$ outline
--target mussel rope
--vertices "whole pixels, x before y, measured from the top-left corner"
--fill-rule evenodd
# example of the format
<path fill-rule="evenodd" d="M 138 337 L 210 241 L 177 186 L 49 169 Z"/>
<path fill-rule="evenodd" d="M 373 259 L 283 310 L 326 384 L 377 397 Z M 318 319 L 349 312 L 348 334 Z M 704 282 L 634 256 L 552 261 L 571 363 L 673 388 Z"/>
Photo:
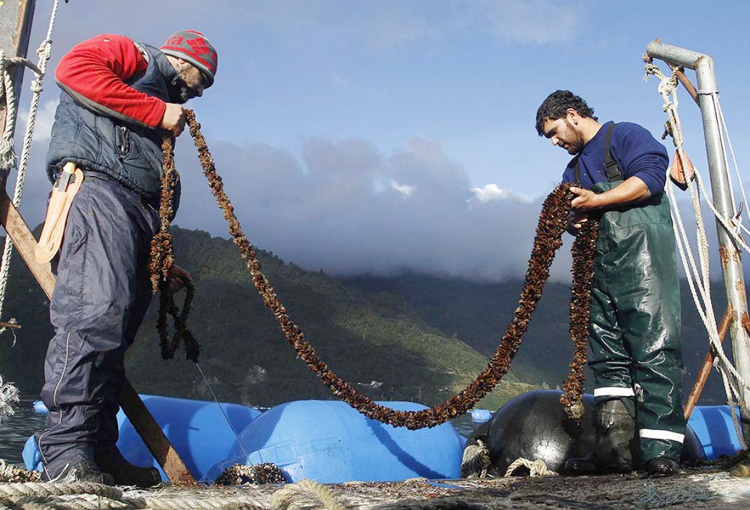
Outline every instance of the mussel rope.
<path fill-rule="evenodd" d="M 186 358 L 197 363 L 201 346 L 187 327 L 187 321 L 195 290 L 192 282 L 184 282 L 186 294 L 181 313 L 174 301 L 174 296 L 169 286 L 169 272 L 174 263 L 174 255 L 173 238 L 169 231 L 170 222 L 174 216 L 174 195 L 179 176 L 176 171 L 174 163 L 174 138 L 169 134 L 165 134 L 162 142 L 164 175 L 162 179 L 162 192 L 160 202 L 160 231 L 151 239 L 151 253 L 149 265 L 153 293 L 160 292 L 160 305 L 156 325 L 160 338 L 162 359 L 172 359 L 181 342 L 185 342 Z M 170 339 L 167 314 L 173 317 L 175 332 Z"/>
<path fill-rule="evenodd" d="M 267 278 L 262 272 L 254 250 L 243 233 L 219 176 L 193 111 L 186 109 L 188 125 L 198 151 L 201 164 L 210 188 L 223 212 L 231 236 L 250 272 L 254 285 L 265 303 L 271 310 L 287 340 L 306 364 L 336 396 L 367 417 L 387 424 L 415 429 L 437 426 L 470 410 L 477 402 L 491 391 L 508 371 L 549 277 L 549 270 L 555 254 L 562 244 L 562 236 L 568 225 L 570 205 L 569 183 L 560 184 L 544 201 L 530 259 L 517 309 L 494 355 L 483 371 L 464 390 L 437 406 L 419 411 L 397 411 L 378 404 L 332 372 L 306 340 L 300 327 L 291 319 Z M 593 218 L 583 225 L 573 245 L 573 284 L 570 305 L 571 335 L 575 345 L 575 352 L 570 375 L 564 385 L 561 399 L 569 416 L 580 421 L 583 408 L 581 404 L 584 377 L 582 369 L 586 359 L 590 297 L 590 284 L 593 277 L 593 253 L 598 233 L 598 221 Z M 163 195 L 172 196 L 174 181 L 166 176 L 174 169 L 165 170 Z M 171 248 L 171 240 L 162 237 L 153 246 Z M 170 217 L 163 214 L 161 221 L 168 225 Z M 159 278 L 163 280 L 166 273 L 162 269 Z M 166 143 L 174 144 L 171 138 Z"/>

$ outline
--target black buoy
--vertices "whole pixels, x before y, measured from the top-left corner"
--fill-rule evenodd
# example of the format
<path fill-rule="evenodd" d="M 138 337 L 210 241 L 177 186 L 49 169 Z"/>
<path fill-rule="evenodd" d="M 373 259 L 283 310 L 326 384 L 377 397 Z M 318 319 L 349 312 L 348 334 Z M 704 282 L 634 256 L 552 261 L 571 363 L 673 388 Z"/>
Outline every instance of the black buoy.
<path fill-rule="evenodd" d="M 489 450 L 491 463 L 498 476 L 503 476 L 511 463 L 520 458 L 531 460 L 543 460 L 549 469 L 558 473 L 562 472 L 566 459 L 572 457 L 582 456 L 593 449 L 595 436 L 591 418 L 593 406 L 593 396 L 585 395 L 583 400 L 585 411 L 580 424 L 568 419 L 560 402 L 561 391 L 553 390 L 539 390 L 522 394 L 511 399 L 495 413 L 483 431 L 476 431 L 477 439 L 482 439 Z"/>
<path fill-rule="evenodd" d="M 561 390 L 538 390 L 516 396 L 495 412 L 489 422 L 482 425 L 472 435 L 468 443 L 475 443 L 479 439 L 485 444 L 488 450 L 494 474 L 502 477 L 511 463 L 520 458 L 531 460 L 543 460 L 549 470 L 562 474 L 565 462 L 568 458 L 584 456 L 594 448 L 595 433 L 592 421 L 592 416 L 594 401 L 593 395 L 587 394 L 583 395 L 584 415 L 580 424 L 568 419 L 560 402 Z M 682 460 L 695 461 L 705 460 L 703 450 L 697 437 L 688 426 Z"/>

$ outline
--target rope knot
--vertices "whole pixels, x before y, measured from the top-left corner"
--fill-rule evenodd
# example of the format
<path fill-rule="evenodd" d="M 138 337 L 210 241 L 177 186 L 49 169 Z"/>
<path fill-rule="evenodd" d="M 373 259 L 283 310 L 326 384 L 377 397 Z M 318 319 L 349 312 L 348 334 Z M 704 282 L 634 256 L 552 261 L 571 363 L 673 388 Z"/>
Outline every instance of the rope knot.
<path fill-rule="evenodd" d="M 556 472 L 549 470 L 544 460 L 540 459 L 533 461 L 524 458 L 520 458 L 510 464 L 504 476 L 509 478 L 513 473 L 514 471 L 520 467 L 524 467 L 528 469 L 531 477 L 546 476 L 557 476 Z"/>

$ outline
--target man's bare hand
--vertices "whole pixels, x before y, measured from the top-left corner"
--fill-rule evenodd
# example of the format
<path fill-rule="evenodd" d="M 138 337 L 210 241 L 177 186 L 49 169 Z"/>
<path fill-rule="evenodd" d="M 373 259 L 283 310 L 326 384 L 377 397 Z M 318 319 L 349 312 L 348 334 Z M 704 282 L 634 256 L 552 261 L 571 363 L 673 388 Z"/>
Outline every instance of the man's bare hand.
<path fill-rule="evenodd" d="M 572 210 L 571 210 L 569 214 L 569 219 L 568 223 L 567 232 L 573 235 L 577 235 L 583 224 L 587 222 L 588 220 L 587 214 Z"/>
<path fill-rule="evenodd" d="M 570 187 L 569 191 L 576 196 L 571 202 L 571 208 L 578 213 L 602 207 L 599 201 L 599 195 L 590 190 L 584 188 L 574 187 Z"/>
<path fill-rule="evenodd" d="M 175 137 L 179 136 L 183 132 L 186 121 L 186 115 L 182 106 L 174 103 L 166 103 L 166 109 L 160 124 L 162 128 L 172 132 Z"/>
<path fill-rule="evenodd" d="M 177 292 L 185 286 L 187 282 L 192 282 L 192 278 L 189 272 L 177 265 L 172 265 L 169 271 L 168 280 L 169 289 L 173 293 Z"/>

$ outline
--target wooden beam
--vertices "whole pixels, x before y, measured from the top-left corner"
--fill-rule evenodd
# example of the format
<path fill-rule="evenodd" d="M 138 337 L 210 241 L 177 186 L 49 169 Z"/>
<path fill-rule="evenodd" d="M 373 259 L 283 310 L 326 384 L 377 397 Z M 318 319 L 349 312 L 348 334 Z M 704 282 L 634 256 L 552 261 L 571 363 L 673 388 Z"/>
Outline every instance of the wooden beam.
<path fill-rule="evenodd" d="M 39 284 L 48 299 L 51 299 L 55 278 L 51 271 L 51 267 L 49 263 L 42 264 L 36 261 L 33 253 L 36 246 L 36 240 L 25 222 L 4 189 L 0 191 L 0 221 L 17 250 Z"/>
<path fill-rule="evenodd" d="M 708 353 L 706 355 L 703 363 L 690 394 L 684 407 L 684 414 L 686 422 L 689 419 L 705 385 L 713 365 L 716 354 L 712 345 L 710 345 Z M 730 304 L 724 314 L 718 329 L 718 334 L 720 341 L 722 345 L 728 330 L 734 313 Z"/>
<path fill-rule="evenodd" d="M 184 463 L 162 431 L 129 381 L 125 379 L 123 388 L 119 395 L 119 402 L 124 412 L 135 429 L 144 440 L 147 446 L 172 483 L 176 485 L 197 485 L 196 481 L 187 469 Z M 149 440 L 145 441 L 147 436 Z"/>
<path fill-rule="evenodd" d="M 119 395 L 119 403 L 126 415 L 172 483 L 176 485 L 193 485 L 197 483 L 135 390 L 127 379 Z M 40 264 L 35 260 L 34 253 L 36 240 L 3 188 L 0 192 L 0 221 L 21 256 L 28 266 L 47 297 L 51 299 L 55 278 L 51 271 L 50 263 Z"/>

